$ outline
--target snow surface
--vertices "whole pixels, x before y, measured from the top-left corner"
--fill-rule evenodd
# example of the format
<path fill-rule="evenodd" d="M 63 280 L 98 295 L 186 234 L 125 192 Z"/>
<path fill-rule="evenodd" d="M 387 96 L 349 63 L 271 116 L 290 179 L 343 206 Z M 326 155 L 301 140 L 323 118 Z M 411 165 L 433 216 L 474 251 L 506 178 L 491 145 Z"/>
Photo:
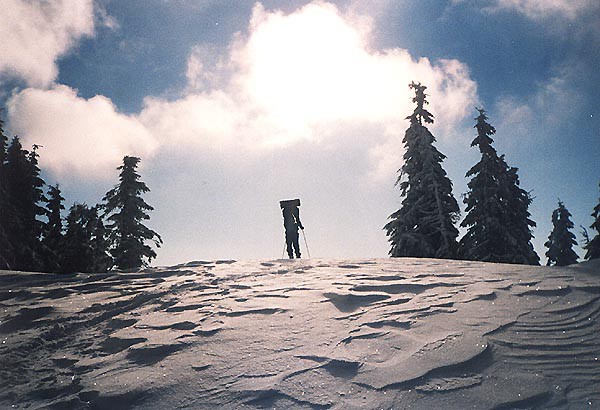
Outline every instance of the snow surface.
<path fill-rule="evenodd" d="M 563 268 L 552 268 L 427 259 L 400 258 L 346 261 L 322 260 L 226 261 L 198 261 L 171 267 L 154 268 L 132 273 L 56 275 L 0 271 L 0 408 L 109 409 L 297 408 L 302 409 L 417 409 L 600 408 L 600 263 L 586 263 Z"/>

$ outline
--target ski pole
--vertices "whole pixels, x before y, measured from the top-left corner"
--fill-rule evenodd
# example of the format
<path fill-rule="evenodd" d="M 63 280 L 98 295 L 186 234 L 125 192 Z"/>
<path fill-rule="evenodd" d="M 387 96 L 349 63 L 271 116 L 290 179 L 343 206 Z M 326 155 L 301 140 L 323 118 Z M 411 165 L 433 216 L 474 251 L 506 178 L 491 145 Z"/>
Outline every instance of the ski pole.
<path fill-rule="evenodd" d="M 284 259 L 285 249 L 286 251 L 287 242 L 286 244 L 285 242 L 283 247 L 281 259 Z"/>
<path fill-rule="evenodd" d="M 309 248 L 307 243 L 306 238 L 304 231 L 304 229 L 301 229 L 305 243 L 306 248 L 309 259 L 311 258 Z"/>

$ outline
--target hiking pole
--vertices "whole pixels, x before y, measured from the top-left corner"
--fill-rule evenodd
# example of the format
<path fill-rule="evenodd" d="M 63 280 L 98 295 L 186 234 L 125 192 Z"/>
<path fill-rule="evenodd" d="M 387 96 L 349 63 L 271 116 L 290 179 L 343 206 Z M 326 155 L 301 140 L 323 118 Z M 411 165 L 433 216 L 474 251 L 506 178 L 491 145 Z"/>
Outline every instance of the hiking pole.
<path fill-rule="evenodd" d="M 304 229 L 301 229 L 305 243 L 306 248 L 309 259 L 311 258 L 309 248 L 307 243 L 306 238 L 304 231 Z"/>
<path fill-rule="evenodd" d="M 287 245 L 287 243 L 284 243 L 284 247 L 283 247 L 281 259 L 284 259 L 284 256 Z"/>

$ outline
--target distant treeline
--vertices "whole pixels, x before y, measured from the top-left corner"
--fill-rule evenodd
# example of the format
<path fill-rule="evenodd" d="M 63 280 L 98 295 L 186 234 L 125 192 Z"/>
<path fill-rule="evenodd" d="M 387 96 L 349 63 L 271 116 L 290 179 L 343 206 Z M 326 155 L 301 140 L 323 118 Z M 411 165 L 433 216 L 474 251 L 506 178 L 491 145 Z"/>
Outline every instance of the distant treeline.
<path fill-rule="evenodd" d="M 521 188 L 516 168 L 508 166 L 503 155 L 499 156 L 492 144 L 496 130 L 487 121 L 486 111 L 480 108 L 476 121 L 477 134 L 470 147 L 478 146 L 482 158 L 467 173 L 469 191 L 463 196 L 467 214 L 460 224 L 467 231 L 459 241 L 456 224 L 460 218 L 459 206 L 452 193 L 452 184 L 441 164 L 446 157 L 432 145 L 436 141 L 426 125 L 433 123 L 433 115 L 425 109 L 426 101 L 425 86 L 413 82 L 408 86 L 416 91 L 413 100 L 416 104 L 414 112 L 408 117 L 410 124 L 403 141 L 405 147 L 404 162 L 397 180 L 403 200 L 400 209 L 389 216 L 390 220 L 385 226 L 391 247 L 389 254 L 394 257 L 423 257 L 457 259 L 491 262 L 539 265 L 540 260 L 531 242 L 533 236 L 531 228 L 536 226 L 528 210 L 532 200 L 531 194 Z M 557 208 L 552 215 L 553 229 L 546 243 L 548 264 L 562 266 L 577 262 L 578 256 L 572 248 L 576 244 L 571 215 L 560 200 Z M 598 232 L 590 241 L 587 231 L 583 228 L 585 259 L 600 258 L 600 199 L 592 213 L 594 221 L 590 227 Z"/>
<path fill-rule="evenodd" d="M 140 158 L 125 156 L 120 169 L 119 183 L 104 196 L 102 203 L 92 206 L 81 203 L 73 204 L 64 220 L 61 211 L 65 209 L 59 185 L 49 186 L 46 194 L 38 163 L 38 146 L 34 145 L 30 151 L 24 150 L 17 135 L 10 142 L 4 133 L 3 124 L 0 119 L 0 269 L 64 273 L 79 272 L 103 272 L 114 268 L 126 270 L 146 266 L 157 254 L 147 242 L 152 240 L 158 248 L 162 242 L 161 237 L 142 223 L 149 218 L 148 214 L 153 208 L 142 199 L 141 195 L 149 190 L 136 171 Z"/>

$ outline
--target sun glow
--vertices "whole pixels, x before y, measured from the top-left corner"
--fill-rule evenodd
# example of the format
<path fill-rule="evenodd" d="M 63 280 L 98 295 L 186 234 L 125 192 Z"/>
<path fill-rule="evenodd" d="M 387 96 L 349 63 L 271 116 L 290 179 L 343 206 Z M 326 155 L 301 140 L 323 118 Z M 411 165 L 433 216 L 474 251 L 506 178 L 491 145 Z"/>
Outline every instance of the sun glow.
<path fill-rule="evenodd" d="M 255 10 L 252 22 L 253 32 L 244 50 L 244 60 L 250 63 L 244 67 L 244 83 L 246 91 L 269 116 L 271 120 L 284 129 L 297 131 L 287 136 L 309 136 L 309 127 L 325 122 L 362 118 L 377 120 L 392 113 L 384 108 L 390 85 L 382 82 L 390 76 L 382 75 L 387 66 L 380 61 L 386 56 L 368 54 L 363 34 L 366 27 L 355 27 L 341 17 L 333 5 L 317 3 L 308 5 L 298 12 L 285 16 L 280 13 L 267 13 L 259 6 Z M 400 70 L 398 87 L 403 76 Z"/>
<path fill-rule="evenodd" d="M 403 48 L 376 50 L 372 48 L 372 19 L 343 12 L 332 4 L 316 0 L 287 15 L 280 11 L 266 10 L 259 2 L 254 8 L 247 32 L 236 34 L 225 55 L 214 55 L 205 47 L 195 47 L 189 57 L 187 75 L 191 93 L 175 102 L 157 98 L 149 99 L 140 118 L 159 135 L 169 135 L 169 141 L 188 141 L 225 151 L 234 146 L 242 146 L 249 152 L 260 152 L 304 141 L 343 144 L 345 139 L 368 139 L 368 145 L 376 148 L 377 164 L 389 163 L 381 158 L 397 141 L 405 117 L 412 109 L 408 84 L 412 81 L 421 81 L 428 85 L 428 91 L 432 96 L 431 108 L 442 124 L 455 124 L 457 119 L 464 117 L 464 109 L 476 95 L 476 89 L 463 63 L 446 59 L 433 66 L 426 57 L 416 60 Z"/>

